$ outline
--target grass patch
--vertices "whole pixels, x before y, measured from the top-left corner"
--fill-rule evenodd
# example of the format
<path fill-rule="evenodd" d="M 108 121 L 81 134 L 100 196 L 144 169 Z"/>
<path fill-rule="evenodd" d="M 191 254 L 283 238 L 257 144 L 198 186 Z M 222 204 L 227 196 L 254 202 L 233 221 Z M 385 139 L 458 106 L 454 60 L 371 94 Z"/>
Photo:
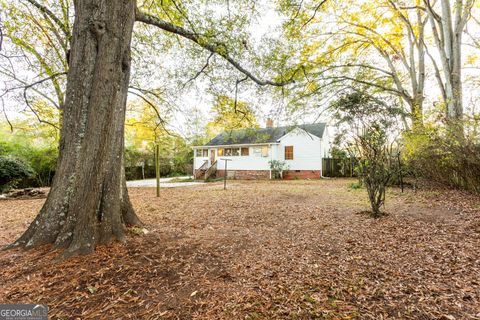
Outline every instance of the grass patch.
<path fill-rule="evenodd" d="M 353 182 L 349 184 L 349 188 L 355 190 L 362 188 L 362 187 L 361 183 L 357 181 L 358 182 Z"/>
<path fill-rule="evenodd" d="M 192 178 L 174 178 L 170 180 L 166 183 L 176 183 L 188 182 L 192 182 L 196 181 Z"/>

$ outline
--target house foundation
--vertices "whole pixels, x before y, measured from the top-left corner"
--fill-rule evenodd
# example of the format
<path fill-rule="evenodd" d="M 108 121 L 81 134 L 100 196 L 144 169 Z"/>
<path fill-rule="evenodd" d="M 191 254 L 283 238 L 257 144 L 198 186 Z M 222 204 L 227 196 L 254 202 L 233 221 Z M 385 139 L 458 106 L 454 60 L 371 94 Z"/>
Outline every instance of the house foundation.
<path fill-rule="evenodd" d="M 270 179 L 270 170 L 227 170 L 227 179 L 246 180 L 266 180 Z M 321 179 L 321 170 L 289 170 L 283 172 L 283 180 L 304 179 Z M 216 177 L 225 177 L 225 170 L 218 170 L 216 173 Z"/>
<path fill-rule="evenodd" d="M 248 180 L 266 180 L 270 179 L 270 171 L 268 170 L 227 170 L 227 178 L 229 179 Z M 224 177 L 225 175 L 225 170 L 218 170 L 217 173 L 217 177 Z"/>
<path fill-rule="evenodd" d="M 289 170 L 283 172 L 283 179 L 287 180 L 298 179 L 320 179 L 321 177 L 321 170 Z"/>

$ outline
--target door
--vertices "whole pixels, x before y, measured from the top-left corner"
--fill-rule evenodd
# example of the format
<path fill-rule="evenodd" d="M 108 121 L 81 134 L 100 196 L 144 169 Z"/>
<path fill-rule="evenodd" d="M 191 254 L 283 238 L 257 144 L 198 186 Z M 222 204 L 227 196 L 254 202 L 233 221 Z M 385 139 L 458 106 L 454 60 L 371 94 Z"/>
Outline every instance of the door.
<path fill-rule="evenodd" d="M 210 165 L 214 165 L 213 164 L 215 161 L 216 151 L 217 150 L 213 149 L 209 152 L 211 152 L 210 157 Z"/>

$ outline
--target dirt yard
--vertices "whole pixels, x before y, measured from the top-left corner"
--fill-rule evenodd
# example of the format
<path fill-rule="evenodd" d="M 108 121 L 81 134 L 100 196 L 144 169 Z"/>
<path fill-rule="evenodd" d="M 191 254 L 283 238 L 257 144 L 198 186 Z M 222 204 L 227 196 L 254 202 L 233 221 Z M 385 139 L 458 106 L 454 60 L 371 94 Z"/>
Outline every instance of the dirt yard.
<path fill-rule="evenodd" d="M 416 192 L 408 188 L 403 194 L 397 189 L 389 191 L 386 210 L 390 214 L 376 221 L 359 212 L 368 209 L 365 190 L 352 190 L 347 187 L 353 180 L 337 180 L 270 182 L 231 182 L 229 190 L 224 191 L 221 184 L 181 189 L 163 189 L 161 197 L 156 199 L 154 189 L 130 189 L 132 200 L 149 233 L 143 236 L 139 230 L 130 230 L 128 243 L 99 248 L 95 254 L 59 262 L 53 261 L 59 254 L 46 248 L 25 251 L 13 250 L 0 252 L 0 303 L 44 303 L 49 305 L 51 319 L 445 319 L 480 319 L 480 199 L 476 195 L 441 188 L 425 187 Z M 41 207 L 44 200 L 0 200 L 0 244 L 7 244 L 20 235 Z"/>

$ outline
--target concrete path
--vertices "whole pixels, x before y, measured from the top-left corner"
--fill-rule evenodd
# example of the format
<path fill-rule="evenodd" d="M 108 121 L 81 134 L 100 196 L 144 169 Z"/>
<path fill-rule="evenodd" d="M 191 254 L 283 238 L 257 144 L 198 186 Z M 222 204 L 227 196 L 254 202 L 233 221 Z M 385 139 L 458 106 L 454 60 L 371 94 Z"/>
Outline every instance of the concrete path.
<path fill-rule="evenodd" d="M 184 177 L 162 178 L 160 180 L 160 187 L 163 188 L 187 187 L 188 187 L 204 185 L 206 183 L 202 182 L 173 182 L 175 183 L 169 182 L 173 179 L 186 179 L 193 178 L 190 176 L 182 176 Z M 127 187 L 156 187 L 156 179 L 144 179 L 146 180 L 141 180 L 127 181 Z"/>

